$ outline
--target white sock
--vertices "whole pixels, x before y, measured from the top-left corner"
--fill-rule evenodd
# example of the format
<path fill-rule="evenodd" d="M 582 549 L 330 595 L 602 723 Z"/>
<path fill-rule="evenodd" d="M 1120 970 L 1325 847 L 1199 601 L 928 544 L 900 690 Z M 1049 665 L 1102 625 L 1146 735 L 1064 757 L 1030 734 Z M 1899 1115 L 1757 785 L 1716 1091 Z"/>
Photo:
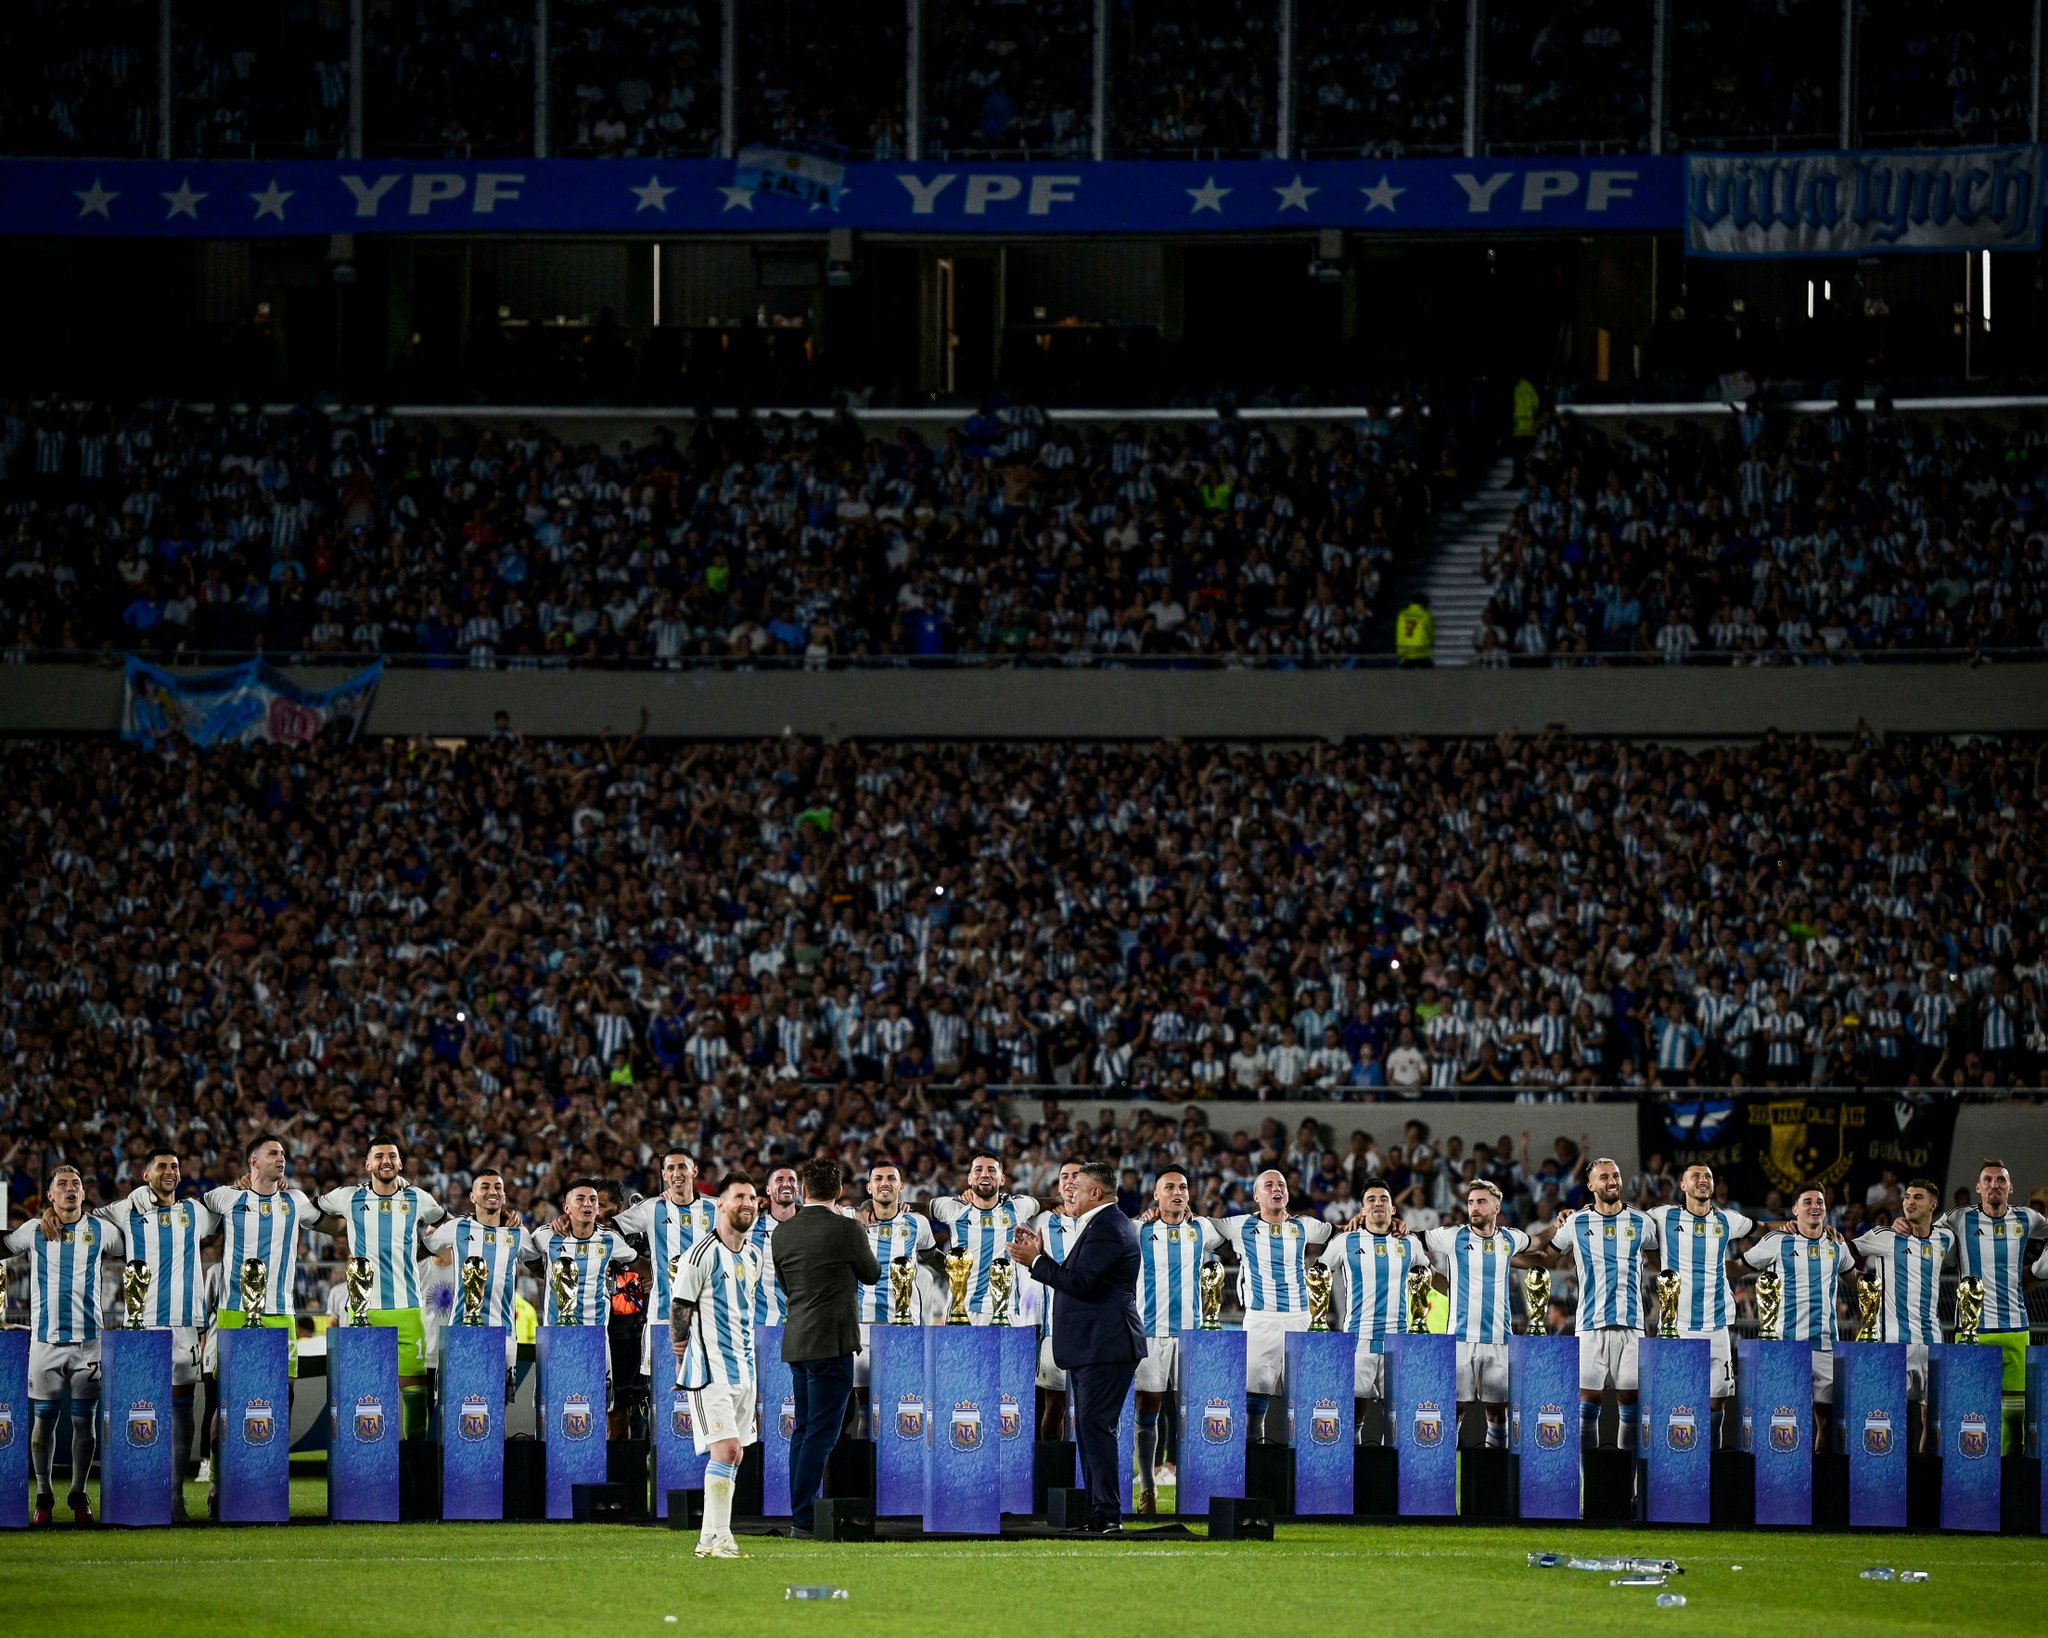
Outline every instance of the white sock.
<path fill-rule="evenodd" d="M 1485 1424 L 1484 1447 L 1490 1449 L 1506 1449 L 1508 1442 L 1506 1423 L 1488 1420 Z"/>
<path fill-rule="evenodd" d="M 737 1469 L 734 1465 L 715 1461 L 707 1464 L 704 1491 L 704 1512 L 699 1541 L 706 1542 L 730 1534 L 731 1513 Z"/>

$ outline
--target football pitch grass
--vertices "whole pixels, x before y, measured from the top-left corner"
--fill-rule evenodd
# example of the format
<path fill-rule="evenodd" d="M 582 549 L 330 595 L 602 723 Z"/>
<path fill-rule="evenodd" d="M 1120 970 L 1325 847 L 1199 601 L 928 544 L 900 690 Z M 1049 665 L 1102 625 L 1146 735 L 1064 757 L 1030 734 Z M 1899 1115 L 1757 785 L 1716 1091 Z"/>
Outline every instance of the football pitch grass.
<path fill-rule="evenodd" d="M 1927 1634 L 2037 1626 L 2048 1589 L 2048 1541 L 2005 1538 L 1808 1536 L 1796 1533 L 1438 1526 L 1280 1525 L 1275 1542 L 915 1542 L 851 1546 L 744 1537 L 745 1561 L 697 1561 L 693 1534 L 648 1527 L 453 1524 L 331 1527 L 308 1522 L 278 1529 L 197 1526 L 155 1531 L 52 1529 L 0 1537 L 0 1629 L 81 1634 L 159 1633 L 469 1635 L 762 1631 L 871 1635 L 1002 1630 L 1162 1632 L 1173 1638 L 1218 1634 L 1453 1631 L 1468 1628 L 1583 1634 L 1654 1632 Z M 1668 1587 L 1688 1599 L 1684 1608 L 1656 1608 L 1656 1589 L 1610 1587 L 1608 1574 L 1527 1568 L 1524 1555 L 1535 1550 L 1676 1558 L 1686 1569 Z M 1877 1564 L 1930 1572 L 1927 1584 L 1865 1583 L 1858 1572 Z M 801 1583 L 845 1587 L 846 1601 L 786 1603 L 784 1589 Z M 294 1514 L 317 1520 L 325 1485 L 295 1481 Z"/>

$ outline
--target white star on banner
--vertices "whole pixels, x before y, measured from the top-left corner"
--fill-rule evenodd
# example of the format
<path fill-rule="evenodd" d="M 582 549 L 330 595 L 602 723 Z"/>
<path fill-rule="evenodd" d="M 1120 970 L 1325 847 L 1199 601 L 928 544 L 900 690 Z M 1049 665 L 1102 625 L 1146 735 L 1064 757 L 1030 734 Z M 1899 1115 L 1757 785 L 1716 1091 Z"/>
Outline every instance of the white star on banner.
<path fill-rule="evenodd" d="M 1384 208 L 1391 213 L 1396 209 L 1395 202 L 1399 195 L 1409 190 L 1404 187 L 1396 187 L 1391 184 L 1387 175 L 1384 171 L 1376 186 L 1359 190 L 1367 200 L 1366 210 L 1368 214 L 1377 209 Z"/>
<path fill-rule="evenodd" d="M 755 195 L 753 190 L 735 186 L 720 186 L 719 190 L 724 197 L 725 201 L 721 214 L 737 208 L 752 212 Z"/>
<path fill-rule="evenodd" d="M 209 194 L 192 190 L 189 181 L 189 176 L 181 179 L 180 189 L 174 192 L 163 192 L 161 196 L 167 200 L 169 207 L 166 220 L 170 220 L 182 214 L 198 221 L 197 204 Z"/>
<path fill-rule="evenodd" d="M 852 187 L 843 185 L 838 190 L 838 198 L 832 202 L 831 209 L 837 210 L 840 202 L 853 191 Z M 826 205 L 823 199 L 813 199 L 809 208 L 811 213 L 815 213 Z"/>
<path fill-rule="evenodd" d="M 629 187 L 629 192 L 633 193 L 638 201 L 634 214 L 650 208 L 666 213 L 666 198 L 678 189 L 674 187 L 661 185 L 658 174 L 651 174 L 648 183 L 639 187 Z"/>
<path fill-rule="evenodd" d="M 91 188 L 87 190 L 74 190 L 74 196 L 81 201 L 80 218 L 94 214 L 110 221 L 109 205 L 121 195 L 117 192 L 104 189 L 100 179 L 95 175 Z"/>
<path fill-rule="evenodd" d="M 1307 212 L 1310 196 L 1322 190 L 1318 187 L 1305 185 L 1297 172 L 1289 186 L 1273 188 L 1280 200 L 1278 210 L 1296 208 Z"/>
<path fill-rule="evenodd" d="M 255 219 L 260 220 L 268 214 L 280 221 L 284 221 L 284 203 L 295 194 L 290 190 L 281 190 L 274 177 L 269 180 L 266 190 L 259 192 L 253 192 L 248 195 L 256 205 Z"/>
<path fill-rule="evenodd" d="M 1219 187 L 1215 184 L 1212 173 L 1200 189 L 1184 189 L 1194 202 L 1191 208 L 1191 215 L 1208 209 L 1221 215 L 1221 201 L 1234 189 Z"/>

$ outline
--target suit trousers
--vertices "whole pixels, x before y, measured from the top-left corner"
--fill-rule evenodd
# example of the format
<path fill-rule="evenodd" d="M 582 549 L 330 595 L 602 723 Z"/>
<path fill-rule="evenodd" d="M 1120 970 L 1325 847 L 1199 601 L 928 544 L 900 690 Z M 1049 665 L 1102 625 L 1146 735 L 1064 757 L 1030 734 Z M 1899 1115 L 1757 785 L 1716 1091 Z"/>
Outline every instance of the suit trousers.
<path fill-rule="evenodd" d="M 1089 1494 L 1092 1523 L 1098 1527 L 1119 1522 L 1129 1493 L 1130 1451 L 1117 1451 L 1117 1433 L 1124 1405 L 1135 1378 L 1136 1360 L 1070 1367 L 1068 1371 L 1069 1392 L 1084 1483 Z"/>
<path fill-rule="evenodd" d="M 791 1520 L 795 1529 L 814 1529 L 814 1511 L 831 1453 L 838 1442 L 853 1383 L 852 1355 L 791 1364 L 795 1430 L 790 1459 Z"/>

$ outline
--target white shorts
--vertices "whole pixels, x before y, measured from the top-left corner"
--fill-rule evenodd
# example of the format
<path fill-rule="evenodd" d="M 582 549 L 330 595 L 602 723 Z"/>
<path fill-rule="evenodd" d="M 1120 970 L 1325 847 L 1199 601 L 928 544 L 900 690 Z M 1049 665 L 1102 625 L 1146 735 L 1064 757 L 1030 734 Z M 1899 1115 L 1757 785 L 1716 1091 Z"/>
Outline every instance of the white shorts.
<path fill-rule="evenodd" d="M 1274 1395 L 1283 1392 L 1285 1377 L 1285 1335 L 1291 1332 L 1306 1331 L 1309 1321 L 1309 1313 L 1249 1313 L 1244 1318 L 1247 1353 L 1247 1393 Z"/>
<path fill-rule="evenodd" d="M 1732 1397 L 1734 1392 L 1734 1377 L 1731 1332 L 1723 1328 L 1715 1331 L 1682 1333 L 1682 1340 L 1708 1340 L 1710 1347 L 1708 1398 L 1717 1401 Z"/>
<path fill-rule="evenodd" d="M 1477 1401 L 1488 1404 L 1504 1404 L 1508 1401 L 1509 1349 L 1506 1343 L 1473 1343 L 1460 1340 L 1456 1349 L 1456 1399 L 1461 1402 Z"/>
<path fill-rule="evenodd" d="M 97 1400 L 101 1392 L 101 1347 L 99 1339 L 90 1342 L 54 1343 L 30 1341 L 28 1378 L 29 1396 L 32 1401 Z"/>
<path fill-rule="evenodd" d="M 171 1327 L 172 1341 L 172 1379 L 174 1387 L 190 1386 L 198 1381 L 201 1369 L 201 1337 L 197 1327 Z"/>
<path fill-rule="evenodd" d="M 1146 1339 L 1146 1355 L 1137 1365 L 1134 1384 L 1136 1392 L 1165 1393 L 1172 1390 L 1177 1381 L 1178 1341 L 1177 1337 L 1151 1337 Z"/>
<path fill-rule="evenodd" d="M 1638 1332 L 1620 1327 L 1607 1327 L 1579 1333 L 1580 1385 L 1582 1391 L 1597 1391 L 1611 1385 L 1619 1391 L 1632 1392 L 1638 1388 Z"/>
<path fill-rule="evenodd" d="M 1054 1363 L 1051 1338 L 1049 1334 L 1040 1339 L 1037 1360 L 1036 1386 L 1042 1390 L 1065 1392 L 1068 1386 L 1066 1372 Z"/>
<path fill-rule="evenodd" d="M 1927 1396 L 1929 1357 L 1929 1348 L 1927 1344 L 1909 1344 L 1906 1350 L 1907 1401 L 1925 1403 Z"/>
<path fill-rule="evenodd" d="M 1816 1346 L 1812 1355 L 1812 1373 L 1813 1397 L 1815 1405 L 1831 1405 L 1833 1400 L 1834 1356 L 1830 1349 Z"/>
<path fill-rule="evenodd" d="M 871 1384 L 871 1368 L 870 1333 L 872 1328 L 869 1324 L 863 1323 L 858 1326 L 860 1345 L 853 1358 L 853 1383 L 856 1391 L 867 1387 Z"/>
<path fill-rule="evenodd" d="M 1354 1398 L 1369 1400 L 1384 1400 L 1387 1391 L 1386 1354 L 1375 1347 L 1375 1342 L 1384 1343 L 1384 1339 L 1374 1339 L 1361 1335 L 1358 1340 L 1354 1365 Z"/>
<path fill-rule="evenodd" d="M 755 1382 L 736 1386 L 719 1384 L 689 1391 L 693 1428 L 693 1444 L 697 1454 L 706 1454 L 716 1442 L 737 1440 L 742 1446 L 758 1442 Z"/>

